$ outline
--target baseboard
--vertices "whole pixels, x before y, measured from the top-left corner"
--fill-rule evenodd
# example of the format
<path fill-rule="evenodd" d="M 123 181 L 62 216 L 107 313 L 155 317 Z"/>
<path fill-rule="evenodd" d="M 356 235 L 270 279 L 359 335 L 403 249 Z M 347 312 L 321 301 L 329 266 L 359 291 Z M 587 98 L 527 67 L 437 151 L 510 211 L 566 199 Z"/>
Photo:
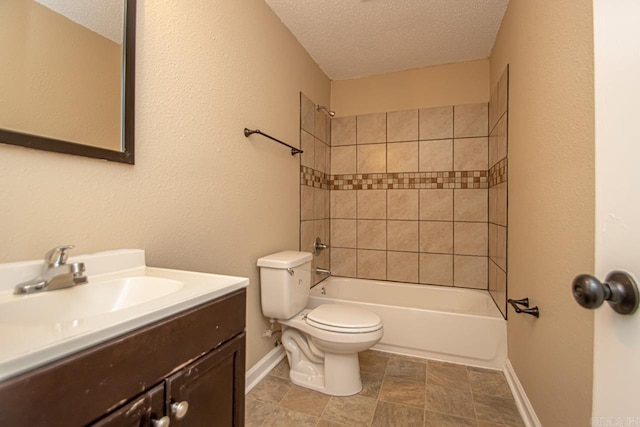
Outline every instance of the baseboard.
<path fill-rule="evenodd" d="M 246 381 L 245 394 L 249 393 L 253 388 L 257 384 L 286 356 L 283 346 L 280 345 L 272 350 L 246 372 Z"/>
<path fill-rule="evenodd" d="M 542 426 L 522 386 L 508 358 L 505 363 L 504 373 L 507 381 L 515 400 L 518 409 L 526 427 L 540 427 Z"/>

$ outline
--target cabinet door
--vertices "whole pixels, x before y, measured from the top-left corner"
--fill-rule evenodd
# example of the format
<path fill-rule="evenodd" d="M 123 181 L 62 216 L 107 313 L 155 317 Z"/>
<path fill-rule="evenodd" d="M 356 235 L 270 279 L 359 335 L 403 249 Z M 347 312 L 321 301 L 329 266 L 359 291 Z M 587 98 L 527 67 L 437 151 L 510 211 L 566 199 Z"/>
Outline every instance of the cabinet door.
<path fill-rule="evenodd" d="M 245 332 L 204 356 L 167 379 L 166 386 L 166 411 L 171 417 L 171 427 L 236 427 L 244 425 L 245 347 Z M 187 402 L 189 407 L 183 417 L 173 408 L 181 402 Z"/>
<path fill-rule="evenodd" d="M 92 427 L 155 427 L 154 421 L 159 420 L 164 416 L 164 382 L 135 399 L 130 403 L 110 414 L 104 418 L 90 425 Z"/>

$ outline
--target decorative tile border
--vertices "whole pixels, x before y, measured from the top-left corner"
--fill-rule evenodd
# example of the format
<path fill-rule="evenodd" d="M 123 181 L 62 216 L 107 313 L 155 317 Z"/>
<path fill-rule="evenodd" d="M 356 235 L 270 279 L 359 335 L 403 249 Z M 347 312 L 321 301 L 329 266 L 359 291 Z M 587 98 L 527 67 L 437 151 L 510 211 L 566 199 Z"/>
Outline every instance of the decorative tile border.
<path fill-rule="evenodd" d="M 300 174 L 301 184 L 317 188 L 333 190 L 400 189 L 487 189 L 489 185 L 489 175 L 487 170 L 469 171 L 414 172 L 397 173 L 359 174 L 329 175 L 301 165 Z"/>
<path fill-rule="evenodd" d="M 505 157 L 493 166 L 489 171 L 489 188 L 499 184 L 507 180 L 507 174 L 508 170 L 507 165 L 507 158 Z"/>

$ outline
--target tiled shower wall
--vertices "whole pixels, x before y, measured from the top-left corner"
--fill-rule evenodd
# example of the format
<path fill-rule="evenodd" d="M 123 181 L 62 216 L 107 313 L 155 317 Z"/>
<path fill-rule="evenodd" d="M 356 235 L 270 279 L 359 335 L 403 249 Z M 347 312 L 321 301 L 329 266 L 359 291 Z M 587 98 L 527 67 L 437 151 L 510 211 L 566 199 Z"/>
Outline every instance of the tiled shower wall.
<path fill-rule="evenodd" d="M 330 211 L 331 268 L 334 275 L 342 276 L 487 289 L 489 232 L 488 219 L 488 161 L 489 152 L 488 129 L 488 105 L 484 103 L 334 118 L 331 124 L 331 158 L 328 181 L 330 192 Z"/>
<path fill-rule="evenodd" d="M 489 290 L 502 314 L 506 317 L 507 283 L 507 163 L 508 141 L 508 67 L 506 68 L 491 96 L 489 107 L 489 122 L 490 126 L 489 149 L 489 285 Z"/>
<path fill-rule="evenodd" d="M 300 250 L 313 253 L 313 246 L 316 237 L 320 237 L 323 242 L 329 244 L 329 230 L 330 222 L 329 207 L 330 201 L 327 176 L 330 171 L 330 124 L 328 116 L 324 111 L 317 111 L 316 104 L 301 93 L 300 102 L 300 148 L 304 151 L 300 156 L 300 199 L 301 203 L 300 212 Z M 312 266 L 314 283 L 321 281 L 325 276 L 315 274 L 315 268 L 330 269 L 330 249 L 326 249 L 313 258 Z"/>

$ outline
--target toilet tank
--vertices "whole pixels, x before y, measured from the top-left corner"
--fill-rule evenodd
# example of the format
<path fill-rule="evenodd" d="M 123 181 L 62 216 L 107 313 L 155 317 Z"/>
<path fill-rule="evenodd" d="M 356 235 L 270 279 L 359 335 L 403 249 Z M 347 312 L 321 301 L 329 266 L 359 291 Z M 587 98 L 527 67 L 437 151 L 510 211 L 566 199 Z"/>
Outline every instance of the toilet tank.
<path fill-rule="evenodd" d="M 266 317 L 280 319 L 289 319 L 305 308 L 308 301 L 311 282 L 311 266 L 312 254 L 307 252 L 289 251 L 282 251 L 258 259 L 257 265 L 260 269 L 260 286 L 262 311 Z"/>

